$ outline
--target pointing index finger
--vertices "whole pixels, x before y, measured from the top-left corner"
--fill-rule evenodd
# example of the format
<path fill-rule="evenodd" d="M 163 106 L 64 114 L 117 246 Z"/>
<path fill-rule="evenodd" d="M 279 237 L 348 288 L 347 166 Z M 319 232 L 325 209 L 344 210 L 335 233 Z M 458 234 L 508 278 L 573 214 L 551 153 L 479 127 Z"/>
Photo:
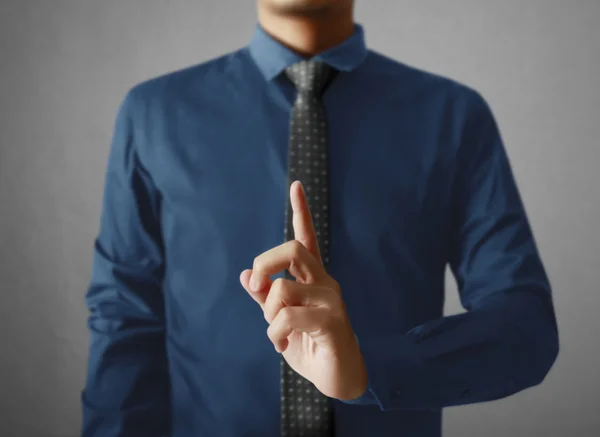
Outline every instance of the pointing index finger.
<path fill-rule="evenodd" d="M 293 217 L 292 221 L 294 230 L 294 236 L 296 240 L 300 241 L 317 260 L 323 265 L 322 259 L 319 251 L 318 242 L 310 209 L 304 188 L 299 180 L 295 180 L 290 186 L 290 196 L 293 213 Z"/>

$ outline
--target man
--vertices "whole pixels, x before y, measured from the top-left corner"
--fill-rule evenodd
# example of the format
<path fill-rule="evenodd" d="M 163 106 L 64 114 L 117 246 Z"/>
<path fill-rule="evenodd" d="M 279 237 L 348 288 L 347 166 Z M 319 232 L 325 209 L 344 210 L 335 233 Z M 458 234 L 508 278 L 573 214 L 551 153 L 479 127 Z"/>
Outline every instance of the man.
<path fill-rule="evenodd" d="M 551 291 L 494 117 L 481 94 L 454 81 L 395 61 L 366 47 L 363 27 L 354 21 L 352 0 L 259 0 L 259 20 L 250 44 L 232 53 L 140 83 L 130 89 L 119 108 L 107 166 L 100 230 L 95 242 L 92 277 L 87 296 L 91 342 L 87 379 L 82 395 L 84 437 L 150 437 L 441 436 L 441 408 L 502 398 L 542 382 L 558 354 L 558 338 Z M 465 313 L 443 317 L 444 273 L 448 264 L 456 278 Z"/>

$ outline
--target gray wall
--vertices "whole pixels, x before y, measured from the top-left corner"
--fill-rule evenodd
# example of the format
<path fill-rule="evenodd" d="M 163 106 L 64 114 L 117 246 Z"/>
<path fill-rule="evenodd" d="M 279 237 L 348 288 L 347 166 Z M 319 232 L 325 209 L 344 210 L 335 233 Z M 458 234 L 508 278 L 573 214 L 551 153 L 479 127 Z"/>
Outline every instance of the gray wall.
<path fill-rule="evenodd" d="M 246 44 L 256 21 L 254 1 L 162 0 L 1 0 L 0 9 L 0 437 L 76 436 L 80 425 L 79 395 L 84 376 L 88 341 L 83 297 L 90 274 L 92 245 L 98 225 L 104 169 L 117 103 L 132 84 L 151 76 L 193 64 Z M 356 19 L 365 25 L 367 44 L 395 58 L 455 78 L 478 89 L 490 102 L 498 120 L 554 290 L 562 347 L 558 360 L 543 384 L 497 402 L 445 409 L 445 436 L 591 436 L 600 434 L 600 382 L 598 334 L 600 301 L 597 287 L 600 282 L 600 184 L 598 174 L 600 159 L 600 0 L 499 0 L 357 1 Z M 449 276 L 448 313 L 461 311 L 453 279 Z"/>

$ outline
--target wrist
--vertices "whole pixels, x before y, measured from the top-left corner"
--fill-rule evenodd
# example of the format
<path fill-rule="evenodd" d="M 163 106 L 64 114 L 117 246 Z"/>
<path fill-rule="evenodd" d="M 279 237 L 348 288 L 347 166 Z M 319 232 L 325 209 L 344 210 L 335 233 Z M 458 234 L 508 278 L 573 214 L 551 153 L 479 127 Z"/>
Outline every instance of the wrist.
<path fill-rule="evenodd" d="M 368 374 L 365 362 L 360 349 L 356 335 L 352 331 L 352 339 L 349 346 L 346 350 L 347 354 L 340 364 L 346 375 L 345 381 L 347 381 L 345 393 L 337 399 L 344 401 L 360 398 L 366 392 L 368 385 Z"/>

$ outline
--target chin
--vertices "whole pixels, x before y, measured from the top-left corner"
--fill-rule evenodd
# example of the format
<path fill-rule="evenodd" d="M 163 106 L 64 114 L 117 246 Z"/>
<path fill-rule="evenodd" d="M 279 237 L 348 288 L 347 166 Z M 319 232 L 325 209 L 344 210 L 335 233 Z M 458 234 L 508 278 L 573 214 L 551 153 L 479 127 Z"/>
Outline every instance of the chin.
<path fill-rule="evenodd" d="M 263 0 L 261 1 L 269 7 L 282 13 L 306 13 L 322 11 L 335 7 L 343 6 L 352 3 L 352 0 Z"/>

